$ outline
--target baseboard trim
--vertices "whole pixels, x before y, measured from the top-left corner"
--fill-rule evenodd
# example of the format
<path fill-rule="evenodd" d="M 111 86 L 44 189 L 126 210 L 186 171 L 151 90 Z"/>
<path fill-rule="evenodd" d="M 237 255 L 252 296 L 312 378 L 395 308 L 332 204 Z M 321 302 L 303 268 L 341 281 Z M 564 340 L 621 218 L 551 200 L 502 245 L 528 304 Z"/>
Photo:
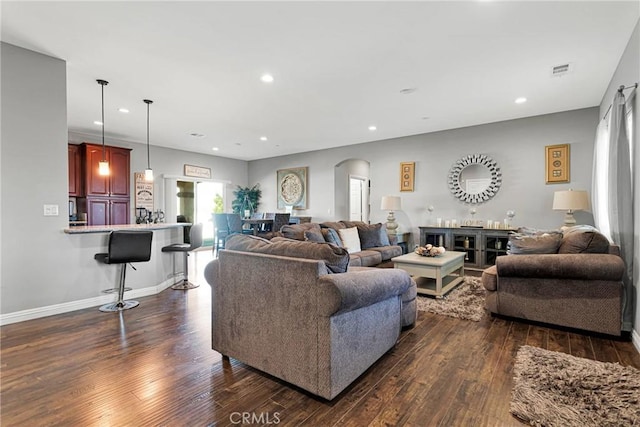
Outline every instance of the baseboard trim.
<path fill-rule="evenodd" d="M 631 334 L 632 340 L 632 342 L 639 354 L 640 352 L 640 336 L 639 332 L 635 329 L 633 329 Z"/>
<path fill-rule="evenodd" d="M 118 297 L 111 294 L 106 294 L 97 297 L 74 301 L 65 303 L 42 307 L 4 314 L 0 314 L 0 326 L 50 316 L 93 307 L 97 307 L 114 301 Z M 183 275 L 181 274 L 166 280 L 155 286 L 131 290 L 125 294 L 126 299 L 134 299 L 157 294 L 183 279 Z"/>

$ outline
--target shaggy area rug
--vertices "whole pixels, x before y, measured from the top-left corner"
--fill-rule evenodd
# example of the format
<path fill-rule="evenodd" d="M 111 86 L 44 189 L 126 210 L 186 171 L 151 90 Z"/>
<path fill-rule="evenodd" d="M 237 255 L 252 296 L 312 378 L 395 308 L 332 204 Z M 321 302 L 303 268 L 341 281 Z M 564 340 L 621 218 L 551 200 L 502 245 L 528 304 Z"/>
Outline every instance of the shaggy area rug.
<path fill-rule="evenodd" d="M 577 426 L 640 426 L 640 371 L 632 367 L 624 367 L 618 364 L 595 361 L 529 346 L 521 346 L 517 354 L 514 369 L 515 373 L 510 412 L 517 417 L 533 426 L 560 426 L 564 427 Z"/>
<path fill-rule="evenodd" d="M 465 276 L 462 284 L 450 292 L 443 299 L 438 299 L 422 296 L 417 297 L 417 306 L 419 310 L 466 320 L 480 321 L 487 311 L 484 307 L 485 290 L 479 277 Z"/>

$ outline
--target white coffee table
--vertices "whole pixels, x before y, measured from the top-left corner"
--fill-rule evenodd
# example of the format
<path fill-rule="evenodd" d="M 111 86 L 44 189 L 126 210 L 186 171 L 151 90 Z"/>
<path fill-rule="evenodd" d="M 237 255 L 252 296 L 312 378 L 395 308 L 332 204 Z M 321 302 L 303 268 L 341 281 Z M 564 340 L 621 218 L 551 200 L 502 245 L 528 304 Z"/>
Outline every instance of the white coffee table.
<path fill-rule="evenodd" d="M 414 277 L 418 286 L 417 292 L 420 294 L 431 295 L 441 299 L 448 292 L 463 281 L 464 271 L 464 264 L 465 252 L 448 251 L 443 254 L 435 257 L 429 257 L 421 256 L 413 252 L 408 254 L 392 258 L 395 268 L 400 268 L 407 272 Z"/>

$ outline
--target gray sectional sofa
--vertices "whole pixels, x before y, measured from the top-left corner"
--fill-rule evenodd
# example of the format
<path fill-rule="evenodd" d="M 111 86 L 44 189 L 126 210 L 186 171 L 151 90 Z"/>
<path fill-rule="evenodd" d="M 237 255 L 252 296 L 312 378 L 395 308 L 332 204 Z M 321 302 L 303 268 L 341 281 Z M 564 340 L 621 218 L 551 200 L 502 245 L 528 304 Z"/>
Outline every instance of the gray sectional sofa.
<path fill-rule="evenodd" d="M 369 224 L 358 221 L 339 221 L 335 222 L 311 223 L 288 225 L 281 228 L 278 236 L 301 241 L 328 242 L 344 248 L 344 244 L 339 234 L 349 228 L 358 230 L 359 250 L 349 252 L 350 257 L 349 265 L 353 267 L 357 266 L 372 267 L 392 267 L 391 259 L 402 254 L 402 247 L 395 245 L 395 236 L 388 236 L 385 224 Z"/>
<path fill-rule="evenodd" d="M 396 343 L 402 327 L 412 325 L 416 319 L 416 284 L 405 271 L 393 269 L 359 268 L 347 271 L 349 256 L 345 249 L 329 244 L 279 238 L 271 241 L 248 235 L 231 236 L 217 259 L 208 264 L 204 276 L 212 288 L 212 349 L 326 399 L 334 398 Z"/>
<path fill-rule="evenodd" d="M 611 335 L 621 336 L 622 280 L 624 265 L 617 246 L 610 245 L 607 238 L 591 227 L 579 226 L 560 233 L 552 232 L 514 235 L 510 241 L 510 255 L 498 257 L 495 265 L 483 271 L 482 280 L 486 291 L 486 307 L 490 312 L 511 317 Z"/>

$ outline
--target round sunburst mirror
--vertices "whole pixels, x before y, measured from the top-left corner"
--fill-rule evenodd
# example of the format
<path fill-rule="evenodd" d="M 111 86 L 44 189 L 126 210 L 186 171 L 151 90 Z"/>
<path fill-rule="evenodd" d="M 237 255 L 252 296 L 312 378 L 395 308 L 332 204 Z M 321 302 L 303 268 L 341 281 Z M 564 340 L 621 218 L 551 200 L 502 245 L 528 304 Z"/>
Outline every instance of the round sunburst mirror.
<path fill-rule="evenodd" d="M 455 162 L 449 171 L 448 182 L 450 190 L 455 197 L 466 203 L 473 204 L 477 204 L 485 202 L 491 199 L 496 194 L 500 187 L 502 178 L 500 169 L 492 158 L 483 154 L 471 154 L 463 157 Z"/>

